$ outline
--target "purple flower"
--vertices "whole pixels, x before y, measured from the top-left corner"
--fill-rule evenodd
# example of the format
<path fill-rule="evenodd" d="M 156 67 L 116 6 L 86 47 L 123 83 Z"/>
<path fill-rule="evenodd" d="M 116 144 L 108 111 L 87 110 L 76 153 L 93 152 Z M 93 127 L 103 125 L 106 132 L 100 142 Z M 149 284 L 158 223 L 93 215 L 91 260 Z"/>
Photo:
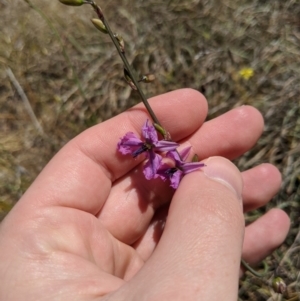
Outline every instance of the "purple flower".
<path fill-rule="evenodd" d="M 169 179 L 171 183 L 171 185 L 169 185 L 175 189 L 179 188 L 178 187 L 180 182 L 184 175 L 197 170 L 200 168 L 205 166 L 205 164 L 200 162 L 184 162 L 187 158 L 190 151 L 191 147 L 190 147 L 183 149 L 178 155 L 178 152 L 173 150 L 174 151 L 169 151 L 166 155 L 166 157 L 172 159 L 174 162 L 174 167 L 170 167 L 170 165 L 164 163 L 158 168 L 156 177 L 160 177 L 164 180 Z"/>
<path fill-rule="evenodd" d="M 162 157 L 155 152 L 163 152 L 175 150 L 180 144 L 171 141 L 159 140 L 155 129 L 153 125 L 148 125 L 148 119 L 142 128 L 142 134 L 144 141 L 140 139 L 132 132 L 126 133 L 124 137 L 122 137 L 118 144 L 117 149 L 123 154 L 131 154 L 135 158 L 142 153 L 146 153 L 148 160 L 144 167 L 144 174 L 147 180 L 154 178 L 156 174 L 158 168 L 161 164 Z"/>

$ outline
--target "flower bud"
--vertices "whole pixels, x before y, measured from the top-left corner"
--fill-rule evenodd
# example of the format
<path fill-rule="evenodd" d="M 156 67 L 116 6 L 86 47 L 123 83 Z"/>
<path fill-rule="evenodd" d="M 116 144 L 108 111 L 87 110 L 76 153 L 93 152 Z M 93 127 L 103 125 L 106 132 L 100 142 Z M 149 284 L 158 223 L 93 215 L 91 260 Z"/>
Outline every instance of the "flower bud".
<path fill-rule="evenodd" d="M 99 19 L 94 18 L 91 20 L 95 27 L 100 31 L 105 34 L 109 34 L 108 33 L 107 29 L 103 22 Z"/>
<path fill-rule="evenodd" d="M 158 132 L 164 137 L 166 134 L 166 130 L 160 125 L 156 123 L 153 124 L 153 125 L 157 132 Z"/>
<path fill-rule="evenodd" d="M 284 294 L 284 291 L 285 293 L 287 287 L 285 283 L 281 277 L 275 277 L 272 282 L 272 286 L 275 292 L 277 293 Z"/>
<path fill-rule="evenodd" d="M 66 5 L 73 6 L 80 6 L 86 3 L 86 1 L 82 0 L 59 0 L 61 3 Z"/>
<path fill-rule="evenodd" d="M 149 75 L 145 75 L 141 77 L 143 78 L 139 79 L 139 82 L 149 83 L 155 80 L 155 78 L 156 80 L 155 75 L 151 74 L 147 74 Z"/>
<path fill-rule="evenodd" d="M 199 162 L 199 156 L 196 154 L 195 153 L 192 159 L 192 162 Z"/>
<path fill-rule="evenodd" d="M 160 125 L 156 123 L 153 123 L 153 125 L 157 132 L 159 132 L 164 138 L 164 140 L 168 141 L 172 141 L 171 137 L 169 132 L 168 132 Z"/>
<path fill-rule="evenodd" d="M 122 53 L 125 53 L 125 46 L 124 39 L 122 38 L 123 37 L 117 34 L 114 34 L 114 36 L 118 42 L 119 45 Z"/>

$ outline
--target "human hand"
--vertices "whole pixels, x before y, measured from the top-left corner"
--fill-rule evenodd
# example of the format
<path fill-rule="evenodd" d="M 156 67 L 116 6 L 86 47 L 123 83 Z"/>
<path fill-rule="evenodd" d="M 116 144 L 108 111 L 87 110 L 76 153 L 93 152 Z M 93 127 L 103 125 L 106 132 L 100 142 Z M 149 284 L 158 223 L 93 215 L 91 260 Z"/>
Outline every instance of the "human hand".
<path fill-rule="evenodd" d="M 210 121 L 203 123 L 207 113 L 207 103 L 203 96 L 194 90 L 184 89 L 150 99 L 150 104 L 165 128 L 169 130 L 174 141 L 191 144 L 194 151 L 207 166 L 201 170 L 186 175 L 175 192 L 168 184 L 157 179 L 149 181 L 142 176 L 141 158 L 134 159 L 117 153 L 116 146 L 119 140 L 126 132 L 132 131 L 140 135 L 140 130 L 148 116 L 143 106 L 139 105 L 103 123 L 90 128 L 69 142 L 48 164 L 1 224 L 0 231 L 0 300 L 10 301 L 55 300 L 236 300 L 241 256 L 251 264 L 258 263 L 284 240 L 289 227 L 289 219 L 283 211 L 275 208 L 246 228 L 244 237 L 244 220 L 242 212 L 242 199 L 245 212 L 265 205 L 279 189 L 281 182 L 280 172 L 273 166 L 267 163 L 241 173 L 225 158 L 233 159 L 241 155 L 253 146 L 263 131 L 263 119 L 257 110 L 248 106 L 237 108 Z M 214 158 L 206 159 L 213 156 L 223 156 Z"/>

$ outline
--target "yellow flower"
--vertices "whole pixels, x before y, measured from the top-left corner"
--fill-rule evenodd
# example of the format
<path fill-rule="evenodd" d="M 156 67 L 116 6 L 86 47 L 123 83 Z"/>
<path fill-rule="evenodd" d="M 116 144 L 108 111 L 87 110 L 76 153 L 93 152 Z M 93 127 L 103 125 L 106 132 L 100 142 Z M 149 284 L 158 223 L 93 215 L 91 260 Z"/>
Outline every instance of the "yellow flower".
<path fill-rule="evenodd" d="M 248 80 L 254 75 L 254 70 L 251 68 L 242 68 L 239 72 L 239 74 L 243 79 Z"/>

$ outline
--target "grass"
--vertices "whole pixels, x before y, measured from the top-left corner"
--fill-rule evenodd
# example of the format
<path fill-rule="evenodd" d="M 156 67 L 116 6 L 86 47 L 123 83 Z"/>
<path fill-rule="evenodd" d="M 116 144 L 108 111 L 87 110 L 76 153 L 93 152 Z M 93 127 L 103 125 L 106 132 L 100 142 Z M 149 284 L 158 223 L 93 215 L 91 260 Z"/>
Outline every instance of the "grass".
<path fill-rule="evenodd" d="M 145 87 L 146 95 L 151 96 L 184 87 L 191 87 L 204 93 L 210 105 L 209 120 L 234 107 L 246 104 L 254 106 L 261 111 L 265 119 L 265 132 L 254 148 L 235 162 L 242 171 L 264 162 L 271 162 L 279 168 L 283 176 L 283 183 L 280 193 L 264 208 L 251 213 L 246 219 L 250 222 L 272 207 L 281 207 L 290 215 L 292 222 L 291 231 L 285 243 L 267 261 L 270 271 L 269 276 L 262 282 L 249 274 L 241 281 L 240 300 L 299 300 L 299 259 L 300 178 L 300 0 L 265 0 L 215 1 L 195 0 L 98 1 L 114 28 L 124 37 L 129 60 L 140 73 L 155 73 L 158 79 L 155 83 Z M 97 32 L 89 20 L 93 15 L 89 7 L 75 8 L 66 8 L 56 1 L 31 1 L 41 12 L 29 6 L 25 0 L 1 0 L 1 6 L 0 60 L 0 218 L 4 217 L 49 160 L 66 142 L 86 128 L 109 118 L 138 102 L 138 98 L 123 80 L 123 65 L 108 37 Z M 274 268 L 283 277 L 288 286 L 288 292 L 282 296 L 273 293 L 269 283 Z M 11 69 L 16 80 L 29 100 L 32 109 L 43 131 L 39 131 L 26 106 L 8 75 L 7 68 Z M 245 68 L 252 70 L 254 75 L 247 79 L 239 73 Z"/>

